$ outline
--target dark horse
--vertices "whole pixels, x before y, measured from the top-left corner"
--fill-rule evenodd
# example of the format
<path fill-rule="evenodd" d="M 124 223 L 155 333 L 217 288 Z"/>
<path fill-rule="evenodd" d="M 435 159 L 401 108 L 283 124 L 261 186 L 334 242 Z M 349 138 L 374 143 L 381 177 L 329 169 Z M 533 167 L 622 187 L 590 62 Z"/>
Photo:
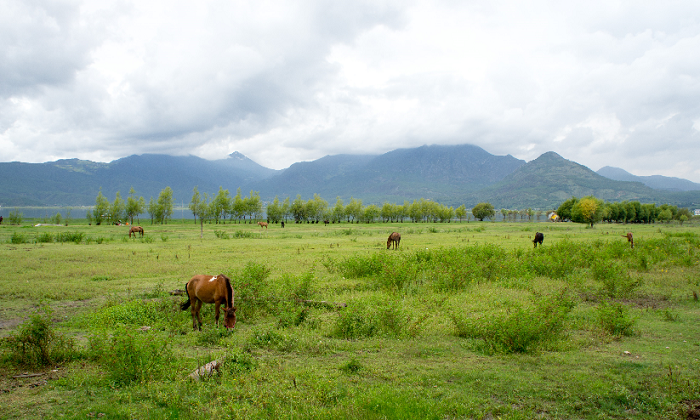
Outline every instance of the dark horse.
<path fill-rule="evenodd" d="M 135 237 L 137 236 L 135 235 L 139 232 L 142 238 L 144 234 L 144 231 L 142 227 L 140 226 L 134 226 L 130 228 L 129 233 L 129 235 L 130 239 L 133 232 L 134 236 Z"/>
<path fill-rule="evenodd" d="M 398 232 L 394 232 L 389 235 L 387 242 L 387 249 L 389 249 L 392 245 L 393 243 L 394 249 L 398 249 L 400 243 L 401 237 L 401 236 Z"/>
<path fill-rule="evenodd" d="M 180 306 L 182 310 L 187 310 L 191 305 L 191 310 L 194 330 L 201 329 L 202 322 L 200 314 L 202 303 L 215 303 L 215 316 L 216 326 L 218 326 L 220 305 L 224 303 L 224 326 L 228 329 L 233 329 L 236 322 L 236 317 L 234 303 L 234 293 L 229 278 L 222 274 L 217 276 L 205 275 L 195 275 L 186 284 L 185 290 L 188 296 L 188 300 Z"/>
<path fill-rule="evenodd" d="M 541 246 L 542 244 L 544 239 L 544 235 L 542 233 L 538 232 L 536 232 L 534 240 L 533 239 L 534 246 L 536 249 L 538 242 Z"/>
<path fill-rule="evenodd" d="M 631 248 L 634 248 L 633 234 L 630 232 L 629 231 L 626 235 L 622 235 L 622 237 L 626 237 L 631 246 Z"/>

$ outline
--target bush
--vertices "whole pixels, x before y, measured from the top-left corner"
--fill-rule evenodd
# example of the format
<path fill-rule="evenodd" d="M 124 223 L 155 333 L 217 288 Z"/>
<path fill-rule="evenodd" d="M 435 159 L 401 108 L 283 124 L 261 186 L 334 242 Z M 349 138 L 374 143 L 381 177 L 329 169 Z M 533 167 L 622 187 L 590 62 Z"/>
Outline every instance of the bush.
<path fill-rule="evenodd" d="M 596 263 L 593 267 L 593 276 L 595 280 L 602 282 L 602 290 L 603 294 L 611 298 L 619 298 L 628 296 L 641 285 L 641 279 L 632 279 L 626 268 L 616 261 L 609 259 Z"/>
<path fill-rule="evenodd" d="M 482 339 L 488 352 L 495 353 L 526 353 L 545 343 L 563 338 L 568 313 L 575 307 L 573 302 L 563 294 L 535 299 L 532 305 L 518 307 L 495 314 L 488 314 L 478 318 L 464 317 L 453 313 L 452 318 L 456 328 L 456 335 L 465 338 Z"/>
<path fill-rule="evenodd" d="M 73 242 L 77 244 L 81 243 L 85 237 L 85 233 L 81 232 L 61 232 L 56 235 L 56 242 L 60 242 L 62 243 L 69 242 Z"/>
<path fill-rule="evenodd" d="M 89 353 L 92 359 L 100 363 L 107 372 L 110 380 L 116 385 L 126 385 L 132 382 L 146 382 L 159 380 L 167 376 L 174 361 L 172 351 L 168 340 L 151 333 L 124 329 L 110 336 L 105 331 L 89 337 Z"/>
<path fill-rule="evenodd" d="M 334 326 L 331 335 L 338 338 L 351 339 L 370 337 L 381 335 L 391 337 L 409 336 L 413 337 L 419 334 L 427 315 L 416 319 L 404 309 L 399 300 L 372 298 L 367 300 L 351 302 L 348 306 L 339 312 Z"/>
<path fill-rule="evenodd" d="M 237 320 L 243 320 L 251 319 L 257 316 L 266 313 L 272 308 L 278 299 L 271 295 L 267 282 L 271 269 L 262 264 L 252 262 L 248 262 L 244 268 L 240 276 L 229 275 L 230 278 L 237 278 L 236 284 L 234 285 L 235 293 L 234 301 L 237 308 Z"/>
<path fill-rule="evenodd" d="M 49 306 L 43 306 L 32 313 L 29 320 L 20 326 L 16 333 L 12 333 L 3 342 L 5 348 L 9 350 L 9 359 L 13 363 L 31 366 L 45 366 L 73 359 L 78 357 L 74 341 L 54 331 L 51 319 L 53 312 Z"/>
<path fill-rule="evenodd" d="M 105 327 L 113 327 L 119 325 L 143 326 L 145 325 L 152 326 L 160 321 L 164 321 L 164 313 L 167 314 L 170 309 L 170 305 L 164 301 L 151 301 L 134 300 L 123 303 L 117 304 L 109 304 L 98 311 L 94 316 L 93 324 Z"/>
<path fill-rule="evenodd" d="M 13 233 L 10 239 L 10 243 L 15 244 L 21 244 L 29 242 L 29 241 L 26 235 L 20 233 L 14 232 Z"/>
<path fill-rule="evenodd" d="M 625 305 L 616 302 L 610 303 L 604 301 L 596 308 L 596 313 L 598 324 L 602 329 L 604 331 L 616 337 L 625 336 L 630 336 L 636 334 L 633 328 L 636 320 L 629 315 L 629 310 Z"/>
<path fill-rule="evenodd" d="M 37 236 L 36 241 L 38 243 L 51 243 L 54 241 L 54 237 L 51 233 L 47 232 L 45 232 Z"/>
<path fill-rule="evenodd" d="M 10 212 L 8 216 L 9 222 L 9 224 L 14 225 L 18 225 L 22 224 L 23 220 L 23 213 L 19 212 L 19 210 L 15 209 L 15 210 Z"/>

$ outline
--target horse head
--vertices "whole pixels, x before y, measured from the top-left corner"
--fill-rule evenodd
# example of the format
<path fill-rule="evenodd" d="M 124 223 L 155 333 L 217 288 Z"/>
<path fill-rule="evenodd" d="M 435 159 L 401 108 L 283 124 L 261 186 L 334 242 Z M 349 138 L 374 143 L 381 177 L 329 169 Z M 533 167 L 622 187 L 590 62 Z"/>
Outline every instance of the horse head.
<path fill-rule="evenodd" d="M 235 327 L 236 321 L 236 307 L 231 307 L 233 308 L 224 308 L 224 326 L 228 329 L 232 329 Z"/>

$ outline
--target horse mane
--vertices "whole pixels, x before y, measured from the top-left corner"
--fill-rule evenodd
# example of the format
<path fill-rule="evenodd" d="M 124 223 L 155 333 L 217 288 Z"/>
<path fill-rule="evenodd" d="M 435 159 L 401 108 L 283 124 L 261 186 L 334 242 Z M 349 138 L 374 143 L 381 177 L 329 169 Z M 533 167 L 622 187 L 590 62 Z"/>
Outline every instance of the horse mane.
<path fill-rule="evenodd" d="M 226 275 L 220 274 L 225 280 L 227 291 L 227 301 L 230 305 L 231 309 L 234 305 L 233 298 L 233 290 L 231 285 L 230 280 Z"/>

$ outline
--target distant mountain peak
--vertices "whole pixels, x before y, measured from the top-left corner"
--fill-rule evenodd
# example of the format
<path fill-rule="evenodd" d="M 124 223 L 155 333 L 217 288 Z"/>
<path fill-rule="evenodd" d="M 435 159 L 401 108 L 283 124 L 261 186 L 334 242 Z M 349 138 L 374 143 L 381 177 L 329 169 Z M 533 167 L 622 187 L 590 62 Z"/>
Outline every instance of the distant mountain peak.
<path fill-rule="evenodd" d="M 228 155 L 228 158 L 240 160 L 242 161 L 249 160 L 249 158 L 243 154 L 237 151 L 234 152 Z"/>

